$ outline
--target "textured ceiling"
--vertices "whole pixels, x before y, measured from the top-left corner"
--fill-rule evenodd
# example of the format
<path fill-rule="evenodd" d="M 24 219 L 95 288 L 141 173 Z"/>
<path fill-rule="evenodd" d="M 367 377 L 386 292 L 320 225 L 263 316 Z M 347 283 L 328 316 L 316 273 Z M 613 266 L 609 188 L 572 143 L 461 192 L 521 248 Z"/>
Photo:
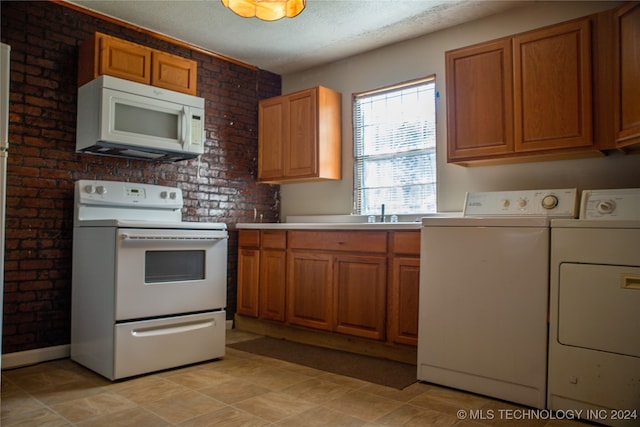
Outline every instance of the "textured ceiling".
<path fill-rule="evenodd" d="M 220 0 L 181 0 L 163 1 L 137 0 L 131 1 L 76 0 L 68 2 L 115 18 L 263 69 L 280 74 L 296 72 L 435 31 L 526 4 L 524 0 L 308 0 L 305 10 L 295 18 L 269 22 L 253 18 L 241 18 L 223 6 Z"/>

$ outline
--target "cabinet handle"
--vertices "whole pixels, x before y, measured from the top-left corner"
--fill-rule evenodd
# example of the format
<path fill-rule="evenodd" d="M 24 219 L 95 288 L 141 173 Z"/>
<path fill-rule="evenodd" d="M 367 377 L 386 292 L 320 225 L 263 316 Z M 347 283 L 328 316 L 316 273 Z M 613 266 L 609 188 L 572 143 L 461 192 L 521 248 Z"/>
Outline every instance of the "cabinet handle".
<path fill-rule="evenodd" d="M 638 275 L 628 275 L 624 274 L 622 277 L 622 288 L 629 289 L 640 290 L 640 276 Z"/>

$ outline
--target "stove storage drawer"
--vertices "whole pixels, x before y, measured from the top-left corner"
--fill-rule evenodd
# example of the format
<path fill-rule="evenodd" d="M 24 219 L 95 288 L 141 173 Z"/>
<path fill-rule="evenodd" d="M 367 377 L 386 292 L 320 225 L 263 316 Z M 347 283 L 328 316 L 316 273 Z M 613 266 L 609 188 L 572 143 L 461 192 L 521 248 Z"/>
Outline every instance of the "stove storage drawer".
<path fill-rule="evenodd" d="M 118 379 L 185 365 L 217 358 L 224 356 L 225 350 L 225 325 L 226 315 L 225 310 L 207 313 L 141 321 L 115 324 L 115 353 L 112 379 Z"/>

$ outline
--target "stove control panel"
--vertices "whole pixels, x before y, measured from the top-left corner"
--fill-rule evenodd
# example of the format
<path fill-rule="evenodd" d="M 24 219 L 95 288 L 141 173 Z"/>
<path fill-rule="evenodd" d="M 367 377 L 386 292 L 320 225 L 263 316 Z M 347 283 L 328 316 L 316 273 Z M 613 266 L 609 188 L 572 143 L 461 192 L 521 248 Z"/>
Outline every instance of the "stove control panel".
<path fill-rule="evenodd" d="M 81 205 L 125 206 L 171 209 L 181 209 L 183 205 L 182 191 L 178 188 L 148 184 L 122 182 L 99 180 L 82 180 L 78 182 L 76 187 L 79 191 L 77 199 Z"/>
<path fill-rule="evenodd" d="M 580 214 L 580 219 L 611 220 L 640 220 L 640 188 L 631 188 L 629 189 L 595 190 L 583 190 L 582 195 Z"/>
<path fill-rule="evenodd" d="M 577 214 L 577 189 L 550 189 L 548 190 L 533 190 L 486 192 L 468 192 L 465 201 L 464 216 L 468 217 L 479 216 L 538 216 L 560 218 L 575 218 Z"/>

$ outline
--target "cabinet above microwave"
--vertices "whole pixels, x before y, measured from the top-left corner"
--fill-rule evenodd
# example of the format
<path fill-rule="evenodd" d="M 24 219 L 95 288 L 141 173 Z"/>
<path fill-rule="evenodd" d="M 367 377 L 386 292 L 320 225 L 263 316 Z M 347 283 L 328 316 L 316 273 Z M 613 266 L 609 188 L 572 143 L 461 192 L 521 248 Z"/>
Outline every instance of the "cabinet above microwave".
<path fill-rule="evenodd" d="M 197 72 L 197 62 L 193 60 L 150 48 L 105 34 L 97 32 L 79 46 L 78 73 L 78 87 L 82 86 L 100 75 L 108 75 L 140 83 L 151 85 L 192 95 L 196 95 Z"/>

